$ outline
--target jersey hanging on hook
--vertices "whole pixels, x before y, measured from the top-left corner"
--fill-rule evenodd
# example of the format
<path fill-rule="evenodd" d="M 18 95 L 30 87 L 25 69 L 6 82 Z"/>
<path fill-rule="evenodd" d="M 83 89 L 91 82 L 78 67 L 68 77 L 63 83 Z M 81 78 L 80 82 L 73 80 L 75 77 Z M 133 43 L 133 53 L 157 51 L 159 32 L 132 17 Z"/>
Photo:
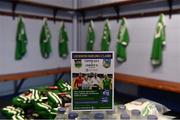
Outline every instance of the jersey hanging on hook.
<path fill-rule="evenodd" d="M 93 21 L 90 21 L 88 28 L 87 37 L 87 41 L 86 50 L 89 51 L 93 51 L 93 48 L 95 40 L 95 36 L 94 25 Z"/>
<path fill-rule="evenodd" d="M 164 47 L 166 43 L 165 38 L 165 21 L 164 14 L 161 14 L 158 21 L 156 29 L 156 32 L 154 38 L 152 50 L 151 55 L 151 62 L 153 66 L 160 66 L 162 62 L 163 55 L 162 51 L 163 53 L 163 47 Z"/>
<path fill-rule="evenodd" d="M 128 31 L 127 26 L 126 18 L 123 17 L 120 24 L 120 28 L 118 33 L 117 40 L 116 53 L 117 59 L 119 62 L 123 62 L 126 61 L 127 57 L 126 52 L 126 48 L 129 42 L 129 35 Z"/>
<path fill-rule="evenodd" d="M 23 18 L 21 15 L 18 20 L 17 30 L 16 37 L 16 43 L 15 58 L 17 60 L 21 60 L 25 55 L 27 51 L 27 47 L 26 49 L 27 43 L 27 37 L 25 29 L 25 25 L 23 19 Z"/>
<path fill-rule="evenodd" d="M 107 19 L 105 22 L 103 33 L 101 44 L 101 51 L 109 51 L 109 48 L 111 40 L 110 29 L 109 22 Z"/>
<path fill-rule="evenodd" d="M 47 20 L 46 17 L 43 21 L 43 24 L 40 35 L 40 49 L 42 57 L 46 59 L 47 57 L 48 59 L 52 50 L 51 47 L 51 33 L 48 26 Z"/>
<path fill-rule="evenodd" d="M 68 36 L 65 26 L 64 22 L 62 22 L 62 25 L 60 29 L 59 36 L 59 55 L 60 57 L 65 58 L 68 56 Z"/>

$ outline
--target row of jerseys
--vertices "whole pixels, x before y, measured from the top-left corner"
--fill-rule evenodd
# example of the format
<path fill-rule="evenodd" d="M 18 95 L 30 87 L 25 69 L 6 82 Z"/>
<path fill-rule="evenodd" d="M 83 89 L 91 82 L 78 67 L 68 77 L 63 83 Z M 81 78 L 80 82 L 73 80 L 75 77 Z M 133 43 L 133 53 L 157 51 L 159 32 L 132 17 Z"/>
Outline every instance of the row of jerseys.
<path fill-rule="evenodd" d="M 16 39 L 15 57 L 16 60 L 20 60 L 25 56 L 27 52 L 27 48 L 28 40 L 26 31 L 24 22 L 23 17 L 20 16 L 18 20 L 17 26 Z M 46 59 L 49 58 L 52 51 L 51 41 L 52 37 L 51 32 L 48 26 L 47 20 L 46 17 L 43 21 L 43 24 L 40 33 L 40 50 L 42 57 Z M 60 29 L 59 34 L 59 40 L 57 44 L 58 44 L 59 56 L 65 58 L 68 56 L 68 34 L 67 34 L 64 22 L 63 22 Z"/>
<path fill-rule="evenodd" d="M 163 49 L 166 43 L 165 38 L 165 18 L 164 14 L 160 14 L 156 29 L 156 33 L 155 34 L 153 43 L 152 48 L 151 57 L 151 61 L 152 65 L 157 66 L 161 65 L 163 56 Z M 125 17 L 123 17 L 120 22 L 120 26 L 117 37 L 116 48 L 116 57 L 118 61 L 122 63 L 126 61 L 127 60 L 127 56 L 126 49 L 129 43 L 129 34 L 128 30 L 127 21 Z M 109 51 L 109 49 L 111 41 L 111 35 L 109 22 L 110 21 L 106 20 L 104 26 L 101 42 L 100 50 L 103 51 Z M 94 46 L 96 35 L 95 33 L 93 21 L 92 20 L 89 24 L 87 34 L 87 39 L 86 50 L 88 51 L 92 51 L 94 50 Z"/>

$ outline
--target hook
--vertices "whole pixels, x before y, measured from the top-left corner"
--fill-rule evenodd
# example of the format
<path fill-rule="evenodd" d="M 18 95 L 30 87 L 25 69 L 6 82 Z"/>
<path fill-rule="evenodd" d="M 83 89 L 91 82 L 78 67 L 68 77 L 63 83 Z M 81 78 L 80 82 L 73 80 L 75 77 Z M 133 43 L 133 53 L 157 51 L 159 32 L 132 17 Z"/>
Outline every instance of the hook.
<path fill-rule="evenodd" d="M 117 23 L 119 21 L 120 13 L 120 7 L 116 5 L 116 6 L 113 7 L 115 12 L 116 12 L 117 16 Z"/>
<path fill-rule="evenodd" d="M 59 9 L 55 8 L 53 10 L 53 17 L 54 25 L 56 22 L 56 17 L 58 10 Z"/>
<path fill-rule="evenodd" d="M 15 2 L 13 2 L 12 5 L 12 15 L 13 21 L 15 18 L 15 11 L 17 7 L 17 3 Z"/>
<path fill-rule="evenodd" d="M 167 3 L 168 1 L 169 11 L 169 18 L 171 18 L 172 14 L 173 4 L 173 0 L 168 0 Z"/>
<path fill-rule="evenodd" d="M 85 24 L 85 11 L 80 11 L 80 13 L 82 17 L 83 24 Z"/>

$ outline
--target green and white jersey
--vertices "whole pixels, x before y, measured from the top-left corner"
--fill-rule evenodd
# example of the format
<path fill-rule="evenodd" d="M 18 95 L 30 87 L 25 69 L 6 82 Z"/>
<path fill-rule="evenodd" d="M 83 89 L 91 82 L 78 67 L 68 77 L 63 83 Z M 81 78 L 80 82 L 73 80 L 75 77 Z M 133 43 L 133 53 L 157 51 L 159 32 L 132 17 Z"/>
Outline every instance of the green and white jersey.
<path fill-rule="evenodd" d="M 48 59 L 52 50 L 51 45 L 51 34 L 50 30 L 48 26 L 47 19 L 44 19 L 43 24 L 40 35 L 40 49 L 42 57 L 46 59 L 47 57 Z"/>
<path fill-rule="evenodd" d="M 68 36 L 65 26 L 64 22 L 62 22 L 62 25 L 59 32 L 59 56 L 63 58 L 66 58 L 68 55 Z"/>
<path fill-rule="evenodd" d="M 127 29 L 127 25 L 126 18 L 123 17 L 121 21 L 119 30 L 117 38 L 117 42 L 116 51 L 117 60 L 120 62 L 125 62 L 127 58 L 126 52 L 126 48 L 129 42 L 129 34 Z"/>
<path fill-rule="evenodd" d="M 52 92 L 48 92 L 48 98 L 54 105 L 55 106 L 57 107 L 62 105 L 62 100 L 59 96 Z"/>
<path fill-rule="evenodd" d="M 165 15 L 161 14 L 158 21 L 156 29 L 156 33 L 155 34 L 153 44 L 151 55 L 151 62 L 153 66 L 160 66 L 162 62 L 163 54 L 163 48 L 166 43 L 165 40 L 165 27 L 164 16 Z"/>
<path fill-rule="evenodd" d="M 92 20 L 89 24 L 88 28 L 87 37 L 87 45 L 86 50 L 89 51 L 93 51 L 93 47 L 95 40 L 95 34 L 93 21 Z"/>
<path fill-rule="evenodd" d="M 109 22 L 110 21 L 106 20 L 104 27 L 102 39 L 101 44 L 101 51 L 109 51 L 109 48 L 111 40 L 110 29 Z"/>
<path fill-rule="evenodd" d="M 25 55 L 27 51 L 27 47 L 26 49 L 27 43 L 27 37 L 25 29 L 25 25 L 23 19 L 22 15 L 21 17 L 20 15 L 18 22 L 17 28 L 16 39 L 16 43 L 15 58 L 17 60 L 21 60 Z"/>

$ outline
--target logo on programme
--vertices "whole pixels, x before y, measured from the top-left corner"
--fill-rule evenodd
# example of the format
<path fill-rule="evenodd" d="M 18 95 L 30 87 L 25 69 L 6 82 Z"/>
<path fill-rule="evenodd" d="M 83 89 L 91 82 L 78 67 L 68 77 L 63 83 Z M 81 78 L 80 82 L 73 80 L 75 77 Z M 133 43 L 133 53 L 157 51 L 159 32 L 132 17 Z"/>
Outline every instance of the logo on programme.
<path fill-rule="evenodd" d="M 111 59 L 103 59 L 103 65 L 105 68 L 109 68 L 111 65 Z"/>
<path fill-rule="evenodd" d="M 76 68 L 80 68 L 82 66 L 82 62 L 81 59 L 76 59 L 74 60 L 75 66 Z"/>

